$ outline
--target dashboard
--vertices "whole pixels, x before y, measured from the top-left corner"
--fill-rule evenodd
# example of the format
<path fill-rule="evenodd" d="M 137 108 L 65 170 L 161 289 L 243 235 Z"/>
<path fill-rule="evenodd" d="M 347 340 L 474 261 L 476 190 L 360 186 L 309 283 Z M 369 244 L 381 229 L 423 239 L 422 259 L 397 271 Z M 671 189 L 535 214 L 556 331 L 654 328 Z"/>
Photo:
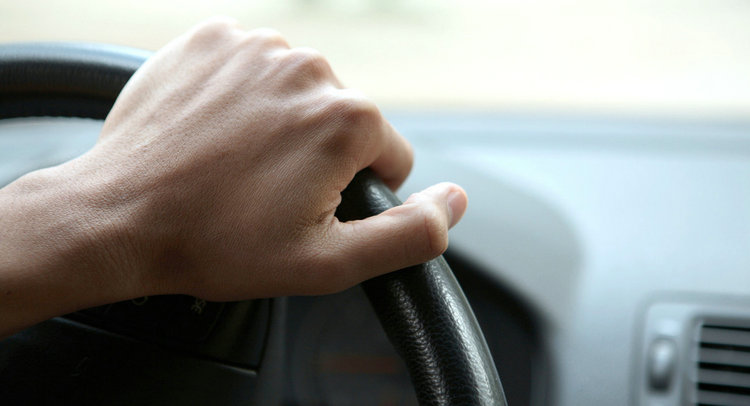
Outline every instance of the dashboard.
<path fill-rule="evenodd" d="M 415 145 L 416 168 L 399 193 L 402 198 L 440 180 L 461 183 L 470 197 L 468 214 L 451 232 L 451 247 L 447 256 L 470 301 L 486 335 L 511 405 L 750 405 L 750 120 L 721 120 L 596 117 L 561 115 L 386 112 L 388 119 Z M 286 298 L 281 351 L 284 355 L 280 391 L 284 405 L 408 405 L 416 402 L 403 365 L 393 352 L 362 292 L 356 288 L 335 295 Z M 0 184 L 6 184 L 27 171 L 61 162 L 86 151 L 95 141 L 99 123 L 83 120 L 34 119 L 0 121 Z"/>
<path fill-rule="evenodd" d="M 289 297 L 286 349 L 285 405 L 418 405 L 405 366 L 393 349 L 361 288 L 356 287 L 338 294 L 319 297 Z M 516 405 L 545 404 L 548 360 L 541 343 L 541 339 L 534 315 L 514 294 L 481 273 L 471 263 L 449 252 L 446 258 L 466 293 L 484 333 L 500 375 L 509 404 Z"/>
<path fill-rule="evenodd" d="M 473 260 L 539 310 L 545 343 L 551 355 L 552 404 L 559 405 L 749 405 L 746 355 L 750 341 L 747 328 L 750 311 L 750 123 L 746 120 L 703 120 L 685 117 L 678 119 L 516 115 L 391 116 L 395 126 L 408 136 L 418 152 L 417 167 L 404 189 L 405 194 L 438 180 L 451 180 L 464 186 L 470 197 L 470 210 L 451 235 L 451 246 Z M 703 341 L 702 327 L 717 318 L 739 338 L 722 343 L 724 362 L 713 364 L 711 372 L 727 373 L 728 379 L 706 381 L 699 353 L 710 344 Z M 650 377 L 660 358 L 653 348 L 660 338 L 672 343 L 667 386 L 653 385 Z M 662 307 L 682 309 L 663 313 Z"/>

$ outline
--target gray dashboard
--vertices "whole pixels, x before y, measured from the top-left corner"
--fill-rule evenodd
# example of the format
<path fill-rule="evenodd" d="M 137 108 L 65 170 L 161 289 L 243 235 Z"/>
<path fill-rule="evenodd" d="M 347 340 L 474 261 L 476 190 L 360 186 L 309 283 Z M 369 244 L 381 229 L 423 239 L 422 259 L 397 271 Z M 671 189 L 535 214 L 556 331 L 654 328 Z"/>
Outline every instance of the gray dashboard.
<path fill-rule="evenodd" d="M 647 403 L 637 396 L 646 384 L 641 359 L 644 314 L 651 303 L 692 303 L 699 310 L 704 302 L 714 314 L 722 314 L 720 303 L 731 301 L 727 314 L 750 316 L 750 123 L 677 120 L 548 117 L 446 116 L 391 116 L 391 120 L 410 140 L 418 151 L 416 168 L 402 192 L 410 193 L 437 181 L 450 180 L 465 186 L 470 198 L 469 211 L 451 234 L 451 246 L 473 258 L 534 303 L 548 325 L 547 337 L 555 368 L 553 385 L 555 405 L 684 404 L 680 403 Z M 688 395 L 674 399 L 689 405 Z"/>
<path fill-rule="evenodd" d="M 518 293 L 538 312 L 552 361 L 553 404 L 562 405 L 689 404 L 687 395 L 663 396 L 659 403 L 651 402 L 646 382 L 648 315 L 653 307 L 682 302 L 691 309 L 689 315 L 700 314 L 704 303 L 713 316 L 721 316 L 724 308 L 733 317 L 750 318 L 750 122 L 708 122 L 687 119 L 671 120 L 540 116 L 415 113 L 387 113 L 388 118 L 416 147 L 415 170 L 400 192 L 401 198 L 444 179 L 461 184 L 469 193 L 470 207 L 462 222 L 451 231 L 451 246 Z M 0 185 L 26 172 L 60 162 L 85 152 L 95 142 L 100 124 L 89 120 L 68 120 L 63 128 L 56 119 L 0 121 Z M 691 331 L 687 326 L 674 334 L 679 341 Z M 674 322 L 692 322 L 684 311 Z"/>

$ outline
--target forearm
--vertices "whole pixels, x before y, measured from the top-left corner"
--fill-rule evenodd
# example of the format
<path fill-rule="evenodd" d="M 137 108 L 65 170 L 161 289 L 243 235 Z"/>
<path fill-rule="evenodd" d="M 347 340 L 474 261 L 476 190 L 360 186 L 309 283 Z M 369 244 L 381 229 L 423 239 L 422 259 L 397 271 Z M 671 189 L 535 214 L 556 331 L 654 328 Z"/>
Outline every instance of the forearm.
<path fill-rule="evenodd" d="M 75 162 L 65 166 L 38 171 L 25 176 L 0 190 L 0 338 L 45 319 L 83 308 L 138 296 L 141 290 L 135 277 L 126 270 L 135 268 L 119 262 L 116 247 L 123 242 L 124 219 L 117 217 L 107 205 L 98 203 L 92 196 L 102 195 L 102 191 L 91 190 L 101 187 L 85 182 L 75 182 Z"/>

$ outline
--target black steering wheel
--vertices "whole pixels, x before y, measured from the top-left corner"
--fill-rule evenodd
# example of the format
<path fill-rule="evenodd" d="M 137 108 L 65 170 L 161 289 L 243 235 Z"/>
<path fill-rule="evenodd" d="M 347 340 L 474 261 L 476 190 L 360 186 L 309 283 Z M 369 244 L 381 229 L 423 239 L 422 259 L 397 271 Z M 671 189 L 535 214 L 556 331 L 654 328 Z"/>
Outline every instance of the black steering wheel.
<path fill-rule="evenodd" d="M 461 289 L 444 259 L 440 257 L 429 262 L 366 281 L 362 285 L 383 327 L 396 350 L 406 362 L 420 405 L 507 405 L 495 366 L 481 330 Z M 105 118 L 123 86 L 148 56 L 147 52 L 124 47 L 95 44 L 67 43 L 37 43 L 0 45 L 0 118 L 51 116 Z M 144 364 L 143 376 L 133 377 L 118 371 L 116 364 L 112 377 L 93 377 L 75 380 L 87 374 L 87 364 L 97 362 L 86 356 L 70 365 L 65 365 L 51 376 L 40 373 L 56 366 L 53 353 L 74 351 L 74 346 L 97 347 L 112 355 L 106 361 L 125 364 L 126 360 L 117 357 L 118 345 L 142 348 L 130 338 L 121 338 L 107 329 L 107 323 L 90 327 L 84 319 L 72 317 L 74 321 L 48 321 L 0 342 L 0 396 L 0 400 L 7 401 L 17 396 L 28 396 L 24 400 L 58 398 L 63 404 L 73 400 L 84 403 L 126 404 L 135 399 L 157 400 L 171 399 L 194 404 L 189 397 L 136 395 L 140 385 L 149 379 L 149 369 Z M 337 212 L 339 219 L 346 221 L 374 215 L 401 203 L 369 170 L 358 174 L 342 195 L 342 203 Z M 267 356 L 258 364 L 260 371 L 250 371 L 247 376 L 262 385 L 263 368 L 270 368 Z M 165 381 L 157 384 L 166 392 L 184 391 L 177 383 Z M 121 379 L 118 393 L 111 393 L 113 385 L 96 384 Z M 187 368 L 177 360 L 172 359 L 175 372 Z M 178 355 L 185 352 L 187 346 L 178 347 Z M 162 300 L 180 301 L 185 297 L 168 298 Z M 214 362 L 216 357 L 206 356 L 207 362 Z M 236 311 L 223 310 L 222 317 Z M 233 398 L 238 404 L 248 400 Z M 98 336 L 107 337 L 107 341 L 101 341 Z M 268 353 L 274 349 L 260 348 Z"/>

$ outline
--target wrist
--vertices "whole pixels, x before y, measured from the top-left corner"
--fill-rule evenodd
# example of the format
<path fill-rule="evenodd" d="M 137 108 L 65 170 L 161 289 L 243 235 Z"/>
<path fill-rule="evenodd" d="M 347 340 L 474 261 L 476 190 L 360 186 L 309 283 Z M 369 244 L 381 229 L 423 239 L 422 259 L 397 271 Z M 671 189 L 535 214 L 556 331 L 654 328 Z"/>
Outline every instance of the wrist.
<path fill-rule="evenodd" d="M 60 166 L 33 172 L 0 190 L 0 228 L 3 232 L 0 241 L 0 284 L 3 288 L 0 297 L 0 316 L 6 320 L 0 327 L 0 335 L 58 315 L 85 308 L 148 294 L 140 270 L 141 266 L 130 230 L 130 213 L 123 205 L 118 203 L 106 181 L 81 161 L 75 160 Z"/>

